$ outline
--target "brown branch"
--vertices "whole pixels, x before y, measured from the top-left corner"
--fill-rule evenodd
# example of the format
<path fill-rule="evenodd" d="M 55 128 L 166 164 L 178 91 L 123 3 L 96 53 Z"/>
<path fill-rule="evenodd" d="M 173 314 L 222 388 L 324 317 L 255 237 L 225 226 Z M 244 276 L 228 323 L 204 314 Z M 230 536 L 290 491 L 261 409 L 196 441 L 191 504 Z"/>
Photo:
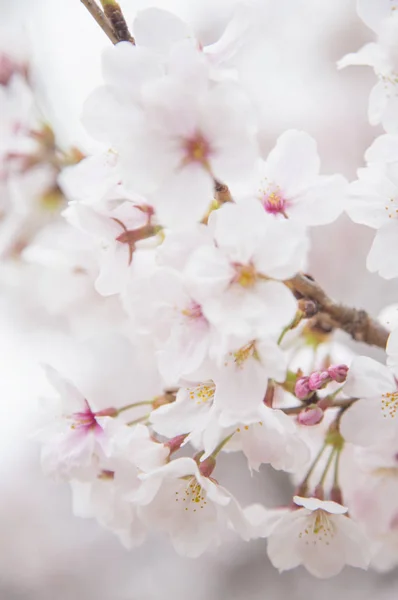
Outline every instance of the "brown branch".
<path fill-rule="evenodd" d="M 327 408 L 335 408 L 346 409 L 350 407 L 358 398 L 349 398 L 351 399 L 334 400 L 333 404 L 328 405 Z M 300 414 L 307 407 L 303 404 L 298 406 L 292 407 L 280 408 L 281 411 L 288 415 L 296 415 Z"/>
<path fill-rule="evenodd" d="M 81 0 L 82 4 L 84 5 L 113 44 L 115 44 L 120 41 L 118 37 L 111 24 L 104 13 L 94 0 Z"/>
<path fill-rule="evenodd" d="M 135 45 L 135 41 L 130 33 L 125 19 L 121 9 L 118 3 L 114 0 L 100 0 L 102 6 L 105 14 L 112 26 L 115 33 L 119 41 L 127 41 Z"/>
<path fill-rule="evenodd" d="M 295 293 L 297 297 L 312 300 L 316 302 L 319 308 L 319 315 L 315 316 L 322 329 L 331 331 L 335 328 L 339 328 L 347 333 L 355 340 L 380 347 L 385 348 L 388 340 L 389 332 L 379 323 L 370 317 L 366 311 L 348 307 L 342 304 L 336 302 L 329 298 L 320 286 L 307 275 L 300 273 L 284 283 Z"/>

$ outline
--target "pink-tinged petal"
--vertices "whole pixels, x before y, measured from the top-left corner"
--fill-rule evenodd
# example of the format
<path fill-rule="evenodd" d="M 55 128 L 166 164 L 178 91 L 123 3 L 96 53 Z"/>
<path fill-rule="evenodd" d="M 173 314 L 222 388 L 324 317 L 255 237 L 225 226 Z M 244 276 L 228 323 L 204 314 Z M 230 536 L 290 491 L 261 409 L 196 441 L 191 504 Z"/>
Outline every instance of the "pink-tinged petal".
<path fill-rule="evenodd" d="M 343 211 L 347 200 L 346 193 L 348 190 L 348 185 L 346 179 L 338 174 L 333 176 L 322 176 L 317 178 L 313 185 L 291 200 L 291 204 L 287 206 L 286 211 L 288 217 L 309 226 L 323 225 L 335 221 Z"/>
<path fill-rule="evenodd" d="M 383 408 L 380 397 L 377 398 L 356 401 L 348 410 L 344 412 L 341 421 L 340 432 L 346 441 L 361 446 L 370 446 L 375 445 L 391 438 L 395 435 L 398 429 L 398 421 L 394 418 L 389 416 Z"/>
<path fill-rule="evenodd" d="M 303 507 L 312 511 L 316 510 L 321 509 L 331 514 L 344 514 L 348 512 L 348 508 L 337 503 L 333 501 L 326 501 L 320 500 L 316 498 L 305 498 L 297 496 L 294 496 L 293 500 L 296 505 Z"/>
<path fill-rule="evenodd" d="M 266 173 L 268 180 L 278 186 L 286 196 L 293 196 L 298 193 L 312 183 L 314 178 L 318 176 L 320 165 L 320 161 L 318 156 L 316 142 L 312 137 L 303 131 L 288 130 L 278 138 L 275 148 L 270 153 L 266 162 Z"/>
<path fill-rule="evenodd" d="M 362 356 L 354 358 L 349 369 L 347 379 L 344 388 L 344 392 L 349 396 L 361 398 L 375 398 L 379 397 L 384 393 L 392 392 L 396 387 L 394 377 L 391 371 L 384 365 L 368 357 Z"/>
<path fill-rule="evenodd" d="M 154 7 L 146 9 L 139 11 L 133 23 L 133 34 L 138 47 L 145 47 L 165 55 L 174 44 L 184 39 L 192 37 L 192 33 L 184 22 L 171 12 Z"/>
<path fill-rule="evenodd" d="M 47 379 L 54 388 L 59 394 L 61 398 L 61 402 L 68 414 L 81 410 L 85 410 L 86 406 L 85 396 L 77 389 L 75 385 L 60 375 L 59 371 L 48 365 L 43 365 Z"/>
<path fill-rule="evenodd" d="M 173 228 L 183 228 L 189 225 L 199 222 L 204 216 L 213 199 L 213 181 L 211 177 L 201 165 L 192 163 L 183 167 L 172 175 L 165 181 L 163 186 L 150 196 L 150 201 L 154 206 L 160 222 L 164 225 Z"/>
<path fill-rule="evenodd" d="M 119 89 L 134 102 L 139 102 L 140 98 L 140 92 L 142 85 L 151 80 L 161 77 L 163 73 L 160 59 L 155 55 L 142 48 L 135 46 L 128 42 L 120 42 L 114 46 L 110 46 L 104 51 L 102 65 L 103 75 L 105 82 L 109 85 Z"/>
<path fill-rule="evenodd" d="M 398 214 L 396 220 L 392 219 L 377 231 L 366 261 L 366 266 L 370 272 L 377 272 L 382 277 L 386 279 L 392 279 L 398 276 L 398 266 L 397 262 L 398 248 Z"/>

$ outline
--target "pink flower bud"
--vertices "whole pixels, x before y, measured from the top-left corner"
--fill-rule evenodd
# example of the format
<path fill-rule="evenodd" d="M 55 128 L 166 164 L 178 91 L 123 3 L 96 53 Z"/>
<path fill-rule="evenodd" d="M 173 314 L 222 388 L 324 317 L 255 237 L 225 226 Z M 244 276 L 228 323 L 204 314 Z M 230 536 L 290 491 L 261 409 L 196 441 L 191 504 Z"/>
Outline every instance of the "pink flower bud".
<path fill-rule="evenodd" d="M 309 377 L 309 386 L 310 390 L 315 391 L 320 389 L 324 386 L 331 381 L 331 377 L 327 371 L 320 371 L 312 373 Z"/>
<path fill-rule="evenodd" d="M 298 399 L 303 400 L 304 400 L 311 396 L 313 393 L 309 386 L 309 377 L 302 377 L 297 379 L 295 386 L 295 394 Z"/>
<path fill-rule="evenodd" d="M 328 368 L 328 373 L 332 380 L 341 383 L 345 382 L 349 370 L 347 365 L 342 364 L 340 365 L 333 365 Z"/>
<path fill-rule="evenodd" d="M 323 410 L 318 406 L 316 404 L 312 404 L 299 413 L 298 420 L 299 424 L 306 426 L 312 426 L 316 425 L 322 421 L 324 414 Z"/>

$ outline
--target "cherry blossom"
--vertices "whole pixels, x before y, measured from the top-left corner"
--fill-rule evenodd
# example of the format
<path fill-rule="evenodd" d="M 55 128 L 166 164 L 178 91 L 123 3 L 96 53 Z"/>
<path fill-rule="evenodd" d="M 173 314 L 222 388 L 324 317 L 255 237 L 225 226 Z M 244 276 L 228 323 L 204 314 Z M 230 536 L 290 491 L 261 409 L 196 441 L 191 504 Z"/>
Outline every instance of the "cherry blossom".
<path fill-rule="evenodd" d="M 168 533 L 175 549 L 178 553 L 192 557 L 199 556 L 210 547 L 215 548 L 226 538 L 231 529 L 248 540 L 250 528 L 239 505 L 232 495 L 214 480 L 201 474 L 195 461 L 189 458 L 179 458 L 158 469 L 154 469 L 151 473 L 140 475 L 143 482 L 137 493 L 132 496 L 132 501 L 138 505 L 140 518 L 150 527 Z"/>
<path fill-rule="evenodd" d="M 350 368 L 344 390 L 346 394 L 355 398 L 359 398 L 343 415 L 341 423 L 341 432 L 344 438 L 349 442 L 363 446 L 369 446 L 396 437 L 398 424 L 395 418 L 398 406 L 397 383 L 393 372 L 387 367 L 370 358 L 362 356 L 354 359 Z"/>
<path fill-rule="evenodd" d="M 281 571 L 289 570 L 302 564 L 312 575 L 321 578 L 331 577 L 338 574 L 346 564 L 361 568 L 366 569 L 370 560 L 370 556 L 367 539 L 357 524 L 345 514 L 349 509 L 332 501 L 324 501 L 313 498 L 303 498 L 295 496 L 294 501 L 298 508 L 294 510 L 287 510 L 271 530 L 268 539 L 268 555 L 273 565 Z"/>
<path fill-rule="evenodd" d="M 397 86 L 398 56 L 396 38 L 398 27 L 397 3 L 393 0 L 381 0 L 377 2 L 370 0 L 358 0 L 358 13 L 364 21 L 378 36 L 377 42 L 371 42 L 362 47 L 358 52 L 346 55 L 339 61 L 338 66 L 342 68 L 351 65 L 372 66 L 379 80 L 372 90 L 369 101 L 368 115 L 370 123 L 375 125 L 381 122 L 386 131 L 390 133 L 397 133 L 397 117 L 398 113 Z"/>
<path fill-rule="evenodd" d="M 270 153 L 266 161 L 261 160 L 258 164 L 257 176 L 250 191 L 238 191 L 235 195 L 237 201 L 243 201 L 247 198 L 255 198 L 259 200 L 267 213 L 277 216 L 294 220 L 305 225 L 322 225 L 333 221 L 342 213 L 347 183 L 341 175 L 325 176 L 319 176 L 320 164 L 315 141 L 304 131 L 289 130 L 282 134 L 278 139 L 275 147 Z"/>
<path fill-rule="evenodd" d="M 351 184 L 350 189 L 351 200 L 346 209 L 351 219 L 356 222 L 373 228 L 377 230 L 372 246 L 367 258 L 367 268 L 372 272 L 377 272 L 383 277 L 390 279 L 398 276 L 398 272 L 393 258 L 395 253 L 398 212 L 397 196 L 398 192 L 398 163 L 381 164 L 372 162 L 367 168 L 358 170 L 358 180 Z"/>
<path fill-rule="evenodd" d="M 281 283 L 275 280 L 287 278 L 297 272 L 304 261 L 307 245 L 306 237 L 302 230 L 292 223 L 275 221 L 264 213 L 259 203 L 253 202 L 242 205 L 226 205 L 210 215 L 209 226 L 213 231 L 215 246 L 204 245 L 192 254 L 186 268 L 187 276 L 194 294 L 201 305 L 203 314 L 216 328 L 228 335 L 238 335 L 249 340 L 280 330 L 293 319 L 297 306 L 289 290 Z M 272 320 L 268 318 L 272 313 Z"/>

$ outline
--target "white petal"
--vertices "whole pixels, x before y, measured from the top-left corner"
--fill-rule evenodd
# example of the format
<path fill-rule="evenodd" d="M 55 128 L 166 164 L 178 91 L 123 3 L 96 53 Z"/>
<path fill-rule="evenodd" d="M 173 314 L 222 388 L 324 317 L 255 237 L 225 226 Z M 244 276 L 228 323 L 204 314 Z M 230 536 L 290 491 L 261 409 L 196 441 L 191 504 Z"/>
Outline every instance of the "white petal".
<path fill-rule="evenodd" d="M 362 446 L 369 446 L 381 443 L 386 440 L 390 440 L 397 433 L 398 423 L 395 419 L 384 415 L 380 399 L 375 398 L 373 399 L 359 400 L 343 413 L 340 429 L 342 435 L 347 442 Z"/>
<path fill-rule="evenodd" d="M 160 53 L 164 54 L 168 52 L 173 44 L 181 40 L 193 35 L 185 23 L 172 13 L 162 9 L 152 7 L 147 9 L 139 11 L 133 23 L 133 33 L 137 46 L 147 47 Z"/>
<path fill-rule="evenodd" d="M 365 157 L 366 161 L 370 163 L 374 162 L 379 163 L 398 162 L 398 136 L 394 136 L 389 134 L 385 134 L 376 138 L 366 152 Z"/>
<path fill-rule="evenodd" d="M 367 258 L 366 266 L 370 272 L 377 272 L 386 279 L 390 279 L 398 277 L 398 266 L 396 257 L 398 252 L 398 219 L 392 219 L 378 230 L 375 237 Z"/>
<path fill-rule="evenodd" d="M 303 498 L 295 495 L 293 499 L 296 505 L 301 506 L 312 511 L 320 509 L 324 510 L 331 514 L 344 514 L 348 512 L 348 508 L 341 505 L 335 502 L 331 501 L 326 501 L 320 500 L 316 498 Z"/>
<path fill-rule="evenodd" d="M 379 124 L 381 120 L 388 101 L 384 82 L 380 81 L 372 88 L 369 99 L 368 116 L 370 124 L 375 125 Z"/>
<path fill-rule="evenodd" d="M 391 16 L 393 3 L 389 0 L 357 0 L 357 10 L 358 14 L 365 24 L 374 31 L 377 32 L 382 24 L 383 20 Z"/>
<path fill-rule="evenodd" d="M 362 356 L 358 356 L 352 361 L 344 388 L 346 394 L 353 397 L 366 398 L 371 398 L 380 397 L 381 394 L 390 392 L 394 390 L 396 386 L 392 372 L 384 365 L 368 357 Z"/>
<path fill-rule="evenodd" d="M 320 162 L 317 151 L 316 142 L 312 137 L 303 131 L 289 130 L 280 136 L 275 147 L 270 153 L 266 162 L 266 171 L 268 179 L 273 183 L 281 188 L 282 192 L 288 196 L 294 195 L 308 185 L 312 183 L 314 178 L 318 175 L 320 167 Z"/>
<path fill-rule="evenodd" d="M 309 226 L 322 225 L 333 222 L 342 213 L 346 203 L 346 194 L 348 186 L 345 178 L 339 175 L 319 177 L 315 180 L 313 185 L 294 198 L 291 204 L 286 211 L 289 217 L 304 224 Z"/>
<path fill-rule="evenodd" d="M 165 181 L 163 186 L 150 196 L 151 203 L 155 206 L 158 217 L 161 223 L 166 226 L 177 228 L 182 228 L 200 221 L 204 216 L 213 198 L 213 181 L 211 177 L 202 166 L 193 163 L 182 168 L 171 176 Z"/>

